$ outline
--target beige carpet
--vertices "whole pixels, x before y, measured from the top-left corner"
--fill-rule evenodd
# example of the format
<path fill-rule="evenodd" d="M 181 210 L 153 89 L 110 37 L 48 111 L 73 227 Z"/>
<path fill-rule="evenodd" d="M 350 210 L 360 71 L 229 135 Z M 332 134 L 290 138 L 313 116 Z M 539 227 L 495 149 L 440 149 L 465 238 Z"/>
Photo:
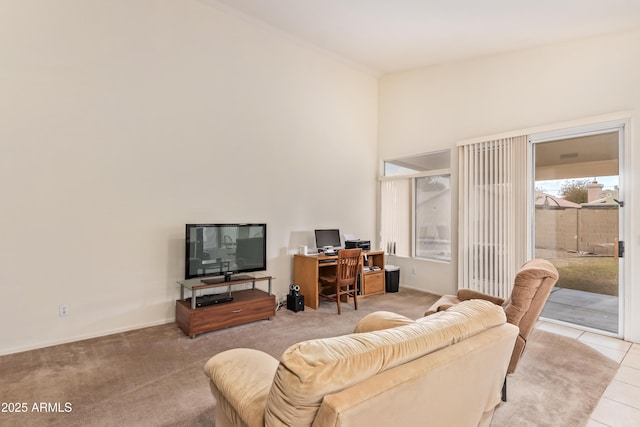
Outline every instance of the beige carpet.
<path fill-rule="evenodd" d="M 558 426 L 566 427 L 577 426 L 585 426 L 592 412 L 606 388 L 617 372 L 618 364 L 606 356 L 574 339 L 538 330 L 534 330 L 529 338 L 525 352 L 514 374 L 508 375 L 508 400 L 496 409 L 492 423 L 493 427 Z M 517 417 L 518 422 L 514 424 L 513 419 Z"/>
<path fill-rule="evenodd" d="M 414 318 L 421 316 L 425 308 L 435 301 L 435 296 L 402 288 L 398 293 L 361 299 L 357 313 L 352 307 L 343 307 L 343 314 L 337 317 L 335 303 L 323 301 L 319 310 L 311 310 L 295 313 L 282 308 L 272 321 L 262 321 L 201 335 L 194 339 L 187 338 L 173 323 L 54 347 L 0 357 L 0 397 L 2 402 L 25 402 L 29 411 L 25 413 L 0 413 L 0 426 L 213 426 L 215 405 L 202 369 L 209 356 L 229 348 L 248 347 L 263 350 L 277 357 L 289 346 L 301 340 L 350 333 L 357 321 L 366 314 L 378 310 L 389 310 Z M 509 401 L 497 408 L 493 426 L 559 426 L 584 425 L 597 401 L 615 373 L 617 365 L 605 357 L 574 340 L 537 331 L 529 344 L 517 373 L 509 378 Z M 42 402 L 55 412 L 35 412 L 32 407 Z"/>

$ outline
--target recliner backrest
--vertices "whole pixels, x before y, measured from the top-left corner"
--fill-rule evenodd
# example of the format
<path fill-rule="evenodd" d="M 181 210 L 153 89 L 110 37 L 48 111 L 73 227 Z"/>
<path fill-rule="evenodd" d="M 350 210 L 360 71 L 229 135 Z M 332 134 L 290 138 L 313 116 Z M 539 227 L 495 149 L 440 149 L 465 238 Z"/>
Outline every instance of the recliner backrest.
<path fill-rule="evenodd" d="M 551 262 L 543 259 L 533 259 L 524 264 L 520 269 L 516 275 L 510 299 L 504 306 L 507 322 L 518 326 L 520 330 L 520 335 L 525 341 L 533 329 L 553 288 L 559 277 L 557 270 Z"/>

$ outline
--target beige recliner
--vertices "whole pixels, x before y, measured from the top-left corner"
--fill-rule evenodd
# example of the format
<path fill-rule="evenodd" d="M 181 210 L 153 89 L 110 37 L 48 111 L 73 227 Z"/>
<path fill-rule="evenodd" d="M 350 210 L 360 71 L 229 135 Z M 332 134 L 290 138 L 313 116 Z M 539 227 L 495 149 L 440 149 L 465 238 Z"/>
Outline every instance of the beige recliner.
<path fill-rule="evenodd" d="M 443 296 L 437 301 L 425 312 L 425 316 L 444 310 L 463 301 L 473 299 L 484 299 L 503 306 L 508 323 L 518 326 L 519 332 L 509 364 L 507 373 L 513 373 L 524 350 L 528 338 L 535 325 L 552 290 L 558 279 L 558 271 L 552 263 L 543 259 L 534 259 L 523 264 L 516 275 L 510 299 L 506 301 L 501 298 L 484 294 L 479 292 L 467 289 L 459 289 L 456 296 L 448 295 Z M 507 398 L 503 393 L 503 399 Z"/>

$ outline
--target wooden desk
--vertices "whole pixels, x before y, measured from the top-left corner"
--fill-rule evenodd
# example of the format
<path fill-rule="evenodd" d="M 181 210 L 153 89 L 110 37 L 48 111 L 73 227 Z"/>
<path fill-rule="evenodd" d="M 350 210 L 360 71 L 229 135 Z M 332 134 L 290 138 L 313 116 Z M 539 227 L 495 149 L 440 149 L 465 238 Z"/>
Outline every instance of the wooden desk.
<path fill-rule="evenodd" d="M 296 255 L 294 257 L 294 283 L 300 286 L 300 292 L 304 297 L 305 305 L 314 309 L 318 309 L 319 299 L 318 293 L 319 289 L 318 279 L 320 275 L 321 269 L 335 269 L 336 265 L 337 255 L 329 256 L 321 254 L 315 255 Z M 359 296 L 366 296 L 385 293 L 384 251 L 367 251 L 362 253 L 368 259 L 362 265 L 372 267 L 378 267 L 378 270 L 364 271 L 361 275 L 362 278 Z"/>

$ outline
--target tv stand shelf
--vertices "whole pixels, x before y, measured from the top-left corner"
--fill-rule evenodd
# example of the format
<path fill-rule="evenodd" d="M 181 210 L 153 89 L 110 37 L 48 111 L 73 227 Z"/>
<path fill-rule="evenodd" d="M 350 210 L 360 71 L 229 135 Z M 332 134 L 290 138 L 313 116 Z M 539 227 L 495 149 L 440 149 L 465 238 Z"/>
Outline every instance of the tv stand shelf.
<path fill-rule="evenodd" d="M 271 288 L 272 276 L 255 275 L 255 276 L 242 275 L 237 277 L 232 277 L 227 281 L 212 281 L 212 283 L 205 283 L 200 279 L 194 279 L 179 281 L 180 289 L 180 299 L 176 301 L 176 323 L 184 333 L 192 338 L 199 334 L 264 319 L 271 319 L 275 314 L 275 297 L 272 293 Z M 205 289 L 216 288 L 227 287 L 228 296 L 232 297 L 232 301 L 198 307 L 196 305 L 197 293 Z M 256 288 L 256 282 L 268 282 L 268 290 L 266 291 Z M 233 286 L 242 285 L 250 282 L 253 286 L 249 289 L 234 290 Z M 190 298 L 185 298 L 186 290 L 191 292 Z"/>

